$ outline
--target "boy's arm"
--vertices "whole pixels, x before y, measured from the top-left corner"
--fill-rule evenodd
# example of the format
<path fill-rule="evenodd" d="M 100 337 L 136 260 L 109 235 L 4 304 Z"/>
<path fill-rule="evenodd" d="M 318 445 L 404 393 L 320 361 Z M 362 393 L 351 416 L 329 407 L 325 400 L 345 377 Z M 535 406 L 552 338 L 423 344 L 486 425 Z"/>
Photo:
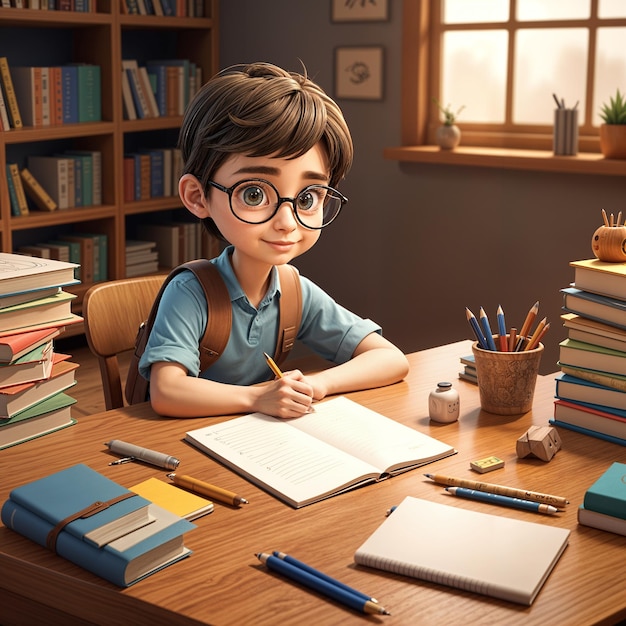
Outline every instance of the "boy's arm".
<path fill-rule="evenodd" d="M 194 417 L 223 415 L 237 413 L 261 412 L 283 418 L 292 418 L 302 415 L 308 411 L 313 399 L 313 390 L 302 374 L 298 371 L 292 372 L 280 379 L 251 386 L 226 384 L 188 375 L 186 369 L 182 365 L 172 362 L 156 362 L 151 366 L 150 383 L 150 397 L 152 408 L 161 415 L 176 417 Z"/>
<path fill-rule="evenodd" d="M 350 360 L 344 363 L 305 377 L 306 381 L 312 385 L 314 400 L 320 400 L 328 395 L 379 387 L 395 383 L 401 380 L 408 374 L 409 368 L 408 361 L 402 352 L 393 344 L 377 333 L 370 333 L 359 343 Z"/>

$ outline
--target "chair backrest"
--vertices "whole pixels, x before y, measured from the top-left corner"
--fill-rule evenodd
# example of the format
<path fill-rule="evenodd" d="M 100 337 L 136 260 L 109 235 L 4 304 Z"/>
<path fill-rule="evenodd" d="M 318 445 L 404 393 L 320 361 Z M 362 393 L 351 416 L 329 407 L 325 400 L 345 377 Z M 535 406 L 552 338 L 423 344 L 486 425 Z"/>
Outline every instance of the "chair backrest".
<path fill-rule="evenodd" d="M 118 354 L 134 349 L 136 335 L 140 324 L 146 320 L 151 308 L 166 275 L 153 275 L 140 277 L 116 280 L 97 284 L 91 287 L 84 296 L 82 313 L 85 321 L 85 333 L 90 350 L 97 357 L 101 373 L 106 410 L 124 407 L 123 391 Z"/>

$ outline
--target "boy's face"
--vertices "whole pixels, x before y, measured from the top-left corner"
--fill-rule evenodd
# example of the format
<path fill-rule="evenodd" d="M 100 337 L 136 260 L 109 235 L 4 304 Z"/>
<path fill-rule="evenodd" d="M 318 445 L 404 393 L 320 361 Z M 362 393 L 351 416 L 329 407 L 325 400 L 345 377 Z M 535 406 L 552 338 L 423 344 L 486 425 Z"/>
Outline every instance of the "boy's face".
<path fill-rule="evenodd" d="M 237 263 L 256 263 L 270 265 L 279 265 L 287 263 L 311 248 L 319 238 L 321 231 L 306 228 L 297 221 L 291 202 L 283 202 L 277 212 L 269 221 L 259 224 L 249 224 L 238 219 L 230 209 L 228 194 L 212 187 L 205 200 L 207 213 L 212 218 L 223 235 L 235 248 L 233 261 Z M 294 159 L 263 157 L 252 157 L 237 155 L 230 158 L 217 170 L 212 180 L 228 189 L 242 181 L 253 179 L 261 179 L 271 182 L 282 198 L 295 198 L 307 186 L 317 184 L 327 185 L 329 180 L 327 161 L 324 149 L 318 144 L 302 156 Z"/>

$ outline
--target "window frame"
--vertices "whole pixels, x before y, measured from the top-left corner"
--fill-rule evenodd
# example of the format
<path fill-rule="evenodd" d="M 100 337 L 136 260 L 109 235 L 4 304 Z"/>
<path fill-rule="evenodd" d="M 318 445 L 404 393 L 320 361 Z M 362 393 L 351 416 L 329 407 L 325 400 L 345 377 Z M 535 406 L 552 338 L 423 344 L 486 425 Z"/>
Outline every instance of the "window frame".
<path fill-rule="evenodd" d="M 401 103 L 402 135 L 401 139 L 404 146 L 430 146 L 434 144 L 434 134 L 440 123 L 439 112 L 432 97 L 439 97 L 440 85 L 440 52 L 441 35 L 444 30 L 459 30 L 464 28 L 456 24 L 442 26 L 437 16 L 441 14 L 441 0 L 403 0 Z M 514 124 L 510 121 L 512 116 L 513 67 L 514 23 L 510 17 L 507 23 L 472 24 L 472 28 L 491 29 L 506 29 L 509 33 L 507 69 L 506 119 L 503 124 L 465 123 L 460 119 L 457 123 L 462 132 L 462 145 L 483 148 L 497 148 L 546 151 L 552 149 L 552 125 L 528 125 Z M 523 21 L 525 28 L 554 28 L 568 26 L 589 28 L 589 46 L 587 62 L 587 85 L 592 85 L 595 64 L 596 32 L 598 27 L 607 25 L 626 26 L 626 19 L 597 19 L 597 0 L 591 0 L 592 5 L 591 18 L 582 20 Z M 593 89 L 588 87 L 584 98 L 586 117 L 579 129 L 579 151 L 585 153 L 599 153 L 599 128 L 592 125 L 593 111 Z M 516 1 L 512 0 L 512 10 Z"/>

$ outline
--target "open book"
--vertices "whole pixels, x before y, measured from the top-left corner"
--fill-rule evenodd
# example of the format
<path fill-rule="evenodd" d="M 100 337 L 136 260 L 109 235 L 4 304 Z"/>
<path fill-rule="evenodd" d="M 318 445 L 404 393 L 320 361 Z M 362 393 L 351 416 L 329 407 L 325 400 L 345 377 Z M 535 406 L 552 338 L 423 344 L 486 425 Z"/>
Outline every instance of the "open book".
<path fill-rule="evenodd" d="M 317 404 L 314 412 L 292 420 L 280 419 L 257 413 L 187 432 L 185 439 L 264 489 L 294 507 L 299 508 L 365 484 L 381 480 L 453 454 L 457 451 L 450 446 L 381 415 L 344 397 L 337 397 Z"/>

